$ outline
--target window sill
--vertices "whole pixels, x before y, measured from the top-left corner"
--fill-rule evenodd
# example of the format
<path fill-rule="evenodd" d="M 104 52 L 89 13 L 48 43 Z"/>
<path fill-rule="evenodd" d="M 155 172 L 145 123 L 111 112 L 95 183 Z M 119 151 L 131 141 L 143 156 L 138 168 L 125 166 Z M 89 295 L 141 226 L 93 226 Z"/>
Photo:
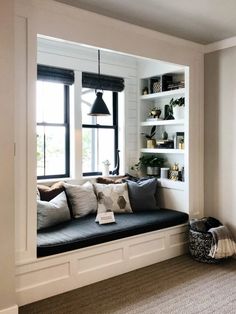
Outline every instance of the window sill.
<path fill-rule="evenodd" d="M 41 179 L 37 180 L 37 184 L 42 184 L 49 185 L 49 186 L 55 183 L 60 181 L 64 181 L 71 184 L 77 184 L 82 182 L 86 182 L 86 180 L 92 180 L 92 181 L 97 179 L 98 177 L 111 178 L 120 177 L 124 175 L 119 174 L 121 175 L 113 175 L 105 176 L 101 175 L 91 176 L 82 176 L 82 177 L 78 179 L 69 177 L 58 178 L 52 179 Z"/>

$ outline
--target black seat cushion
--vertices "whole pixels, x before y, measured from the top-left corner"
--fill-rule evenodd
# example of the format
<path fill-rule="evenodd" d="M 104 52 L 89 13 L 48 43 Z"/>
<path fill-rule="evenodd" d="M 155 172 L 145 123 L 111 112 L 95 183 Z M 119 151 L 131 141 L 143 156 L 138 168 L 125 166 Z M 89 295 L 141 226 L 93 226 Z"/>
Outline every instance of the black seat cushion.
<path fill-rule="evenodd" d="M 133 213 L 119 214 L 115 215 L 116 222 L 112 224 L 100 225 L 95 222 L 95 214 L 91 214 L 81 218 L 68 221 L 56 226 L 55 226 L 38 231 L 37 242 L 37 253 L 38 257 L 51 255 L 89 246 L 127 237 L 173 226 L 188 222 L 188 215 L 185 213 L 169 209 L 160 209 L 155 211 L 153 210 Z"/>

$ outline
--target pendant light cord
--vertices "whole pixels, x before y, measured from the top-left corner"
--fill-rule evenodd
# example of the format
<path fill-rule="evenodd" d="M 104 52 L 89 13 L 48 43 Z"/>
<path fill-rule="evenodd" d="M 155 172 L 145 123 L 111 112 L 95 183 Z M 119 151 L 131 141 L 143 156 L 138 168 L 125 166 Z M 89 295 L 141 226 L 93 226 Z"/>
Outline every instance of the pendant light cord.
<path fill-rule="evenodd" d="M 99 86 L 99 90 L 101 90 L 101 86 L 100 73 L 100 49 L 98 49 L 98 78 Z"/>
<path fill-rule="evenodd" d="M 100 78 L 100 50 L 98 50 L 98 72 Z"/>

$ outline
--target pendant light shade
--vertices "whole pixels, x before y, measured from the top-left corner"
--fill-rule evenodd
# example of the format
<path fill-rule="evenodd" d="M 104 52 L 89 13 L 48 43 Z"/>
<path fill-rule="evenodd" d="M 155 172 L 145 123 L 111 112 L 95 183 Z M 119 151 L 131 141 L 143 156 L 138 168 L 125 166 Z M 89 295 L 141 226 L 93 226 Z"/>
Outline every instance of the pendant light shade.
<path fill-rule="evenodd" d="M 103 95 L 103 93 L 101 92 L 97 92 L 97 90 L 95 90 L 96 96 L 96 98 L 89 114 L 89 115 L 94 116 L 99 116 L 110 115 L 110 113 L 102 97 Z M 101 89 L 100 76 L 100 50 L 98 50 L 98 89 L 102 90 Z"/>
<path fill-rule="evenodd" d="M 110 115 L 110 113 L 102 97 L 103 93 L 101 92 L 96 92 L 96 96 L 97 96 L 89 114 L 89 115 L 94 116 L 99 116 Z"/>

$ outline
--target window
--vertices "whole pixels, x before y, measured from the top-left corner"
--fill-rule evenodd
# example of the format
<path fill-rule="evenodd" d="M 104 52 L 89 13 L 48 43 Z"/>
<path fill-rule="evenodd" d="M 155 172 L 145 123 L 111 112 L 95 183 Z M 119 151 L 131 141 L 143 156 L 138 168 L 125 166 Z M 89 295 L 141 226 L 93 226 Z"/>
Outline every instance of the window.
<path fill-rule="evenodd" d="M 105 75 L 101 75 L 83 72 L 82 75 L 82 104 L 81 102 L 82 110 L 82 171 L 84 176 L 89 175 L 98 175 L 102 174 L 102 163 L 107 159 L 110 163 L 110 169 L 114 170 L 116 166 L 116 174 L 119 174 L 118 136 L 118 92 L 122 92 L 124 89 L 124 79 L 122 78 Z M 110 116 L 90 116 L 88 115 L 95 100 L 96 95 L 95 92 L 96 89 L 103 90 L 103 98 L 111 114 Z"/>
<path fill-rule="evenodd" d="M 36 112 L 37 130 L 37 175 L 38 179 L 66 177 L 70 176 L 70 157 L 69 150 L 70 152 L 69 132 L 70 128 L 69 123 L 69 103 L 70 105 L 69 93 L 70 85 L 73 83 L 74 75 L 72 71 L 38 65 L 38 70 Z"/>
<path fill-rule="evenodd" d="M 82 126 L 83 130 L 82 137 L 82 165 L 83 175 L 97 175 L 102 174 L 102 162 L 109 159 L 110 165 L 110 169 L 113 170 L 117 163 L 118 155 L 117 157 L 118 143 L 118 93 L 111 91 L 103 91 L 103 98 L 111 114 L 110 116 L 100 116 L 96 117 L 87 115 L 91 111 L 91 107 L 96 97 L 94 89 L 84 88 L 82 90 Z"/>

